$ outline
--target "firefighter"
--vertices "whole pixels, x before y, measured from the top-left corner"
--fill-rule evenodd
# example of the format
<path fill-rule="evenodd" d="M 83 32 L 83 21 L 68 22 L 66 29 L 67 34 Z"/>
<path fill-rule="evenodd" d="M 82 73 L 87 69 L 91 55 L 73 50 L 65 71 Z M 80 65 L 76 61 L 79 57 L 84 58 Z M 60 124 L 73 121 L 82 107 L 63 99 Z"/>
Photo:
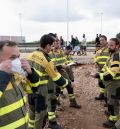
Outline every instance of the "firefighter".
<path fill-rule="evenodd" d="M 56 38 L 56 43 L 55 41 L 54 45 L 52 52 L 52 55 L 51 53 L 52 57 L 51 56 L 52 59 L 51 60 L 55 63 L 57 68 L 61 75 L 67 79 L 71 82 L 70 77 L 69 79 L 69 75 L 68 75 L 66 70 L 68 70 L 66 69 L 70 67 L 66 65 L 66 61 L 67 61 L 65 56 L 64 55 L 63 51 L 60 49 L 60 43 L 58 37 L 56 36 L 57 37 L 53 37 Z M 73 94 L 68 94 L 69 96 L 70 103 L 70 107 L 79 108 L 81 108 L 81 106 L 77 104 L 75 97 Z M 63 88 L 61 93 L 60 91 L 61 94 L 63 94 Z M 56 90 L 61 91 L 59 89 Z"/>
<path fill-rule="evenodd" d="M 104 68 L 104 73 L 97 73 L 93 76 L 96 78 L 98 78 L 103 81 L 104 81 L 105 87 L 107 92 L 108 108 L 109 113 L 110 113 L 108 117 L 108 121 L 104 122 L 103 125 L 104 127 L 111 128 L 115 123 L 118 119 L 119 111 L 119 103 L 118 98 L 120 98 L 120 53 L 118 48 L 119 44 L 119 42 L 117 38 L 112 38 L 108 43 L 108 50 L 109 48 L 110 57 L 108 59 Z"/>
<path fill-rule="evenodd" d="M 48 114 L 48 121 L 49 119 L 48 127 L 54 129 L 62 129 L 62 127 L 57 123 L 56 114 L 56 110 L 59 100 L 58 102 L 59 96 L 58 98 L 59 94 L 57 96 L 56 91 L 56 86 L 57 86 L 51 78 L 49 78 L 48 83 L 47 87 L 48 85 L 48 110 L 47 108 Z M 50 58 L 52 59 L 53 55 L 53 48 L 54 44 L 53 43 L 51 51 L 49 53 Z M 56 35 L 52 33 L 49 33 L 49 35 L 53 37 L 55 39 L 55 43 L 57 40 Z M 56 122 L 56 125 L 51 124 L 53 123 Z M 59 89 L 61 89 L 60 87 Z"/>
<path fill-rule="evenodd" d="M 55 82 L 53 83 L 55 83 L 62 88 L 66 88 L 69 94 L 74 94 L 73 91 L 73 89 L 71 85 L 71 82 L 64 78 L 63 78 L 59 72 L 57 72 L 56 67 L 55 67 L 53 62 L 51 61 L 49 56 L 48 54 L 51 50 L 52 45 L 55 41 L 55 39 L 49 35 L 47 34 L 45 35 L 43 35 L 40 40 L 40 46 L 39 50 L 37 50 L 28 55 L 28 59 L 32 67 L 36 68 L 37 69 L 36 71 L 39 75 L 41 82 L 41 84 L 38 89 L 36 93 L 37 97 L 38 96 L 36 101 L 33 103 L 34 96 L 33 94 L 29 95 L 29 102 L 30 114 L 30 118 L 31 124 L 33 121 L 34 125 L 33 128 L 36 129 L 43 129 L 45 125 L 45 121 L 47 114 L 47 104 L 48 90 L 47 85 L 49 77 Z M 55 128 L 56 126 L 56 121 L 52 123 L 51 123 Z"/>
<path fill-rule="evenodd" d="M 25 88 L 30 94 L 32 91 L 30 86 L 28 85 L 35 86 L 35 89 L 33 88 L 35 90 L 38 85 L 39 87 L 39 77 L 34 70 L 33 68 L 32 70 L 28 62 L 24 59 L 21 60 L 21 62 L 19 58 L 20 54 L 19 49 L 17 45 L 17 43 L 10 41 L 1 41 L 0 44 L 0 129 L 28 129 L 28 114 L 26 104 L 26 96 L 24 92 Z"/>
<path fill-rule="evenodd" d="M 66 46 L 65 50 L 64 51 L 64 55 L 66 59 L 66 64 L 72 63 L 76 64 L 76 63 L 71 56 L 70 53 L 72 50 L 73 49 L 69 46 Z M 73 76 L 72 66 L 70 64 L 70 66 L 66 68 L 66 71 L 69 76 L 70 79 L 73 85 L 74 79 L 74 74 Z"/>
<path fill-rule="evenodd" d="M 100 36 L 100 41 L 101 49 L 96 52 L 95 60 L 95 64 L 96 64 L 98 68 L 98 72 L 102 72 L 103 66 L 105 65 L 107 58 L 108 60 L 109 54 L 107 44 L 107 37 L 103 35 Z M 98 84 L 100 88 L 100 95 L 97 97 L 95 97 L 95 100 L 104 100 L 104 98 L 106 102 L 107 101 L 104 95 L 105 91 L 105 85 L 102 83 L 104 82 L 99 79 L 98 80 Z"/>

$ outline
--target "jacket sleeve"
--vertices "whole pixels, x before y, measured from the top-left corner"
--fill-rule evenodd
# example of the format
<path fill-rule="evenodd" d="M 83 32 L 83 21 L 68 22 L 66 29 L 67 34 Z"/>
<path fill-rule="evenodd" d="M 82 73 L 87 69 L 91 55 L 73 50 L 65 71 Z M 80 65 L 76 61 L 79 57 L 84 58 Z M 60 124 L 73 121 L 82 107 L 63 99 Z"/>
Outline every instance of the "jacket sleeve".
<path fill-rule="evenodd" d="M 46 58 L 44 54 L 41 52 L 42 53 L 38 52 L 40 53 L 35 53 L 34 55 L 30 55 L 28 58 L 28 60 L 32 61 L 40 65 L 44 68 L 46 72 L 49 76 L 56 84 L 62 88 L 65 88 L 66 86 L 67 90 L 69 90 L 68 93 L 72 94 L 73 92 L 73 90 L 70 82 L 66 79 L 62 77 L 60 73 L 56 70 L 56 68 L 54 64 L 51 60 Z"/>
<path fill-rule="evenodd" d="M 8 73 L 1 71 L 0 72 L 0 98 L 7 87 L 8 84 L 10 80 L 10 77 Z"/>
<path fill-rule="evenodd" d="M 94 58 L 94 63 L 98 64 L 98 59 L 100 55 L 101 50 L 98 50 L 96 53 L 95 57 Z"/>
<path fill-rule="evenodd" d="M 28 74 L 27 79 L 29 80 L 30 84 L 31 87 L 33 92 L 37 90 L 38 87 L 40 82 L 39 77 L 40 76 L 36 73 L 35 68 L 31 68 L 32 72 L 32 74 Z"/>
<path fill-rule="evenodd" d="M 107 80 L 105 81 L 109 80 L 113 80 L 114 78 L 118 79 L 116 78 L 120 76 L 120 64 L 119 57 L 119 53 L 118 53 L 113 56 L 113 61 L 112 59 L 110 67 L 106 66 L 106 71 L 104 73 L 100 73 L 100 79 L 103 80 Z"/>
<path fill-rule="evenodd" d="M 46 71 L 51 78 L 56 84 L 62 88 L 66 88 L 68 92 L 68 94 L 73 94 L 73 89 L 70 81 L 69 81 L 62 76 L 61 75 L 60 73 L 56 71 L 54 67 L 55 67 L 53 63 L 54 62 L 47 62 L 46 67 Z"/>

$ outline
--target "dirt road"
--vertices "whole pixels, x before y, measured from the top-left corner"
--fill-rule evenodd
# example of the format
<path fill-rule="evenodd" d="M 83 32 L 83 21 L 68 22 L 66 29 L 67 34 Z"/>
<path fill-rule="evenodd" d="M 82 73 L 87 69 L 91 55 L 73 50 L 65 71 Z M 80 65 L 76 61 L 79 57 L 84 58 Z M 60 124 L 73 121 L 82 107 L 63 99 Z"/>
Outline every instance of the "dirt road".
<path fill-rule="evenodd" d="M 78 103 L 82 105 L 82 109 L 74 109 L 69 107 L 69 103 L 68 98 L 63 101 L 65 101 L 64 103 L 65 109 L 63 112 L 59 111 L 58 114 L 58 120 L 61 124 L 64 129 L 105 129 L 102 127 L 102 123 L 106 120 L 104 113 L 105 108 L 103 107 L 104 103 L 105 102 L 99 102 L 94 100 L 94 97 L 98 95 L 99 91 L 99 89 L 97 86 L 97 80 L 96 80 L 92 78 L 87 76 L 88 71 L 95 71 L 95 68 L 93 68 L 93 65 L 84 65 L 80 67 L 78 67 L 78 66 L 74 68 L 75 81 L 76 85 L 74 88 Z"/>

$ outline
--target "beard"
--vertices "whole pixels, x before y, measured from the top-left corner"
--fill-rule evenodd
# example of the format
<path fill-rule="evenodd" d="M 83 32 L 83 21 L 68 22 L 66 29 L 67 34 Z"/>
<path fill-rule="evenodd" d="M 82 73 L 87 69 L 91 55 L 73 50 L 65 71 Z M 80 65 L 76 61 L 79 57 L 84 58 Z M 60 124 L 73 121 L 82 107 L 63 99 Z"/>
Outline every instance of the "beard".
<path fill-rule="evenodd" d="M 115 49 L 109 49 L 109 53 L 114 53 L 115 51 Z"/>

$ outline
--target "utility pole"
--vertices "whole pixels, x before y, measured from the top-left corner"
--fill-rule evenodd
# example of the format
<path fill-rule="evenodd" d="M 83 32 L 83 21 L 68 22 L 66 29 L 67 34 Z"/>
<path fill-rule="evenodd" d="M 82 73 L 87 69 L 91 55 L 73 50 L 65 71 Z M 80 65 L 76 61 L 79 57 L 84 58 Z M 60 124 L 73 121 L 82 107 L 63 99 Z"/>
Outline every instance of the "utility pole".
<path fill-rule="evenodd" d="M 69 0 L 67 0 L 67 6 L 66 10 L 67 14 L 67 46 L 69 43 Z"/>
<path fill-rule="evenodd" d="M 102 31 L 103 27 L 102 29 L 103 25 L 103 12 L 101 12 L 100 15 L 100 32 L 102 35 Z"/>
<path fill-rule="evenodd" d="M 20 33 L 21 39 L 21 43 L 23 43 L 22 34 L 22 15 L 23 14 L 19 13 L 20 23 Z"/>
<path fill-rule="evenodd" d="M 25 43 L 25 41 L 23 39 L 22 26 L 22 15 L 23 14 L 19 13 L 20 25 L 20 31 L 21 43 Z M 26 47 L 27 46 L 24 46 L 25 50 L 24 48 L 25 54 L 27 52 Z"/>

